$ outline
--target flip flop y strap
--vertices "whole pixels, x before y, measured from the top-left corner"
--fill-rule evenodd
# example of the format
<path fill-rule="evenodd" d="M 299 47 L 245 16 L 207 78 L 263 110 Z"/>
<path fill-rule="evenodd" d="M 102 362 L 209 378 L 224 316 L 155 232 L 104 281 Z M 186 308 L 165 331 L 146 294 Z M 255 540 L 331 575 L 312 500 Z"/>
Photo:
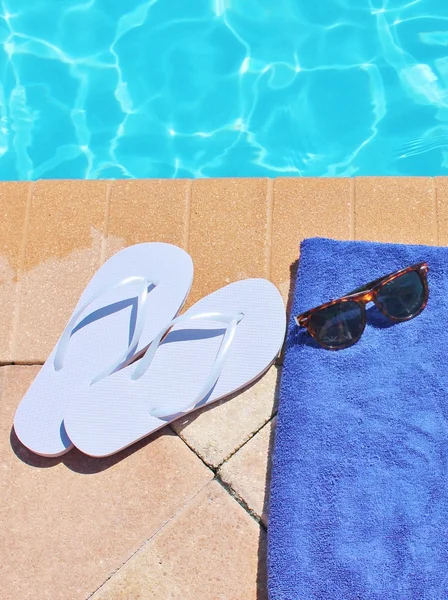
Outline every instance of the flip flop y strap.
<path fill-rule="evenodd" d="M 133 283 L 139 283 L 137 299 L 137 313 L 134 331 L 132 338 L 125 352 L 94 377 L 92 384 L 109 375 L 127 359 L 130 352 L 136 348 L 144 327 L 145 315 L 144 307 L 148 296 L 148 287 L 151 285 L 157 285 L 157 282 L 150 282 L 146 278 L 139 276 L 132 276 L 115 283 L 110 284 L 101 288 L 84 303 L 72 316 L 64 330 L 58 343 L 55 354 L 53 363 L 55 371 L 60 371 L 63 367 L 64 361 L 72 334 L 80 317 L 91 304 L 100 298 L 117 289 L 128 286 Z"/>
<path fill-rule="evenodd" d="M 200 391 L 194 401 L 176 412 L 186 412 L 197 406 L 212 390 L 216 384 L 221 373 L 237 330 L 237 326 L 244 316 L 243 313 L 231 313 L 210 312 L 193 315 L 186 314 L 176 318 L 156 336 L 145 354 L 139 362 L 131 377 L 133 380 L 137 380 L 145 373 L 152 361 L 162 340 L 174 325 L 188 321 L 198 321 L 203 320 L 215 322 L 221 322 L 227 326 L 220 347 L 213 365 Z M 174 412 L 165 408 L 155 408 L 150 411 L 150 415 L 160 418 L 170 415 Z"/>

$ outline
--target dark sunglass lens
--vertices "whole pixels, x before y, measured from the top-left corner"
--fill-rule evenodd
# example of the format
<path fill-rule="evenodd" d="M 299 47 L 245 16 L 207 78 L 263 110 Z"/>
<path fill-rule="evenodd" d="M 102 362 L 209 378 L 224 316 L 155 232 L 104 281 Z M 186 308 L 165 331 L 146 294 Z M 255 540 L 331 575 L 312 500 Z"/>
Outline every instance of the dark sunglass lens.
<path fill-rule="evenodd" d="M 425 288 L 422 280 L 420 276 L 416 271 L 412 271 L 394 279 L 380 288 L 377 295 L 376 302 L 383 311 L 392 318 L 405 320 L 413 317 L 421 310 L 426 298 Z"/>
<path fill-rule="evenodd" d="M 317 340 L 323 344 L 333 349 L 343 348 L 355 343 L 359 338 L 363 329 L 363 308 L 356 302 L 348 301 L 336 304 L 320 310 L 316 312 L 311 316 L 309 324 L 312 329 Z"/>

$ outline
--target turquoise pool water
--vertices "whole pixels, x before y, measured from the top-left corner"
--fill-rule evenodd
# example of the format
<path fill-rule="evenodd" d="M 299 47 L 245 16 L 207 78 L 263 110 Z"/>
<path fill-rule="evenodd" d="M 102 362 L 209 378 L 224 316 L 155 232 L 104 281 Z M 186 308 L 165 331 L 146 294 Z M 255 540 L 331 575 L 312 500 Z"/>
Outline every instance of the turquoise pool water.
<path fill-rule="evenodd" d="M 85 0 L 9 0 L 1 2 L 0 29 L 0 179 L 73 178 L 264 176 L 433 175 L 448 173 L 448 0 Z"/>

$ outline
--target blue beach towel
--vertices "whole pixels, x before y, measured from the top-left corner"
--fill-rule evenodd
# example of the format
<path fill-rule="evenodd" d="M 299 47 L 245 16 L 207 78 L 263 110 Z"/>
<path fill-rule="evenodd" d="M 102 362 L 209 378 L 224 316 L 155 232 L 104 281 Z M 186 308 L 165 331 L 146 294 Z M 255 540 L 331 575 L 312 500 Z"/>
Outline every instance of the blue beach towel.
<path fill-rule="evenodd" d="M 268 562 L 269 600 L 448 600 L 448 248 L 309 239 L 302 244 L 292 315 L 338 297 L 378 277 L 424 260 L 430 264 L 428 307 L 414 320 L 393 325 L 374 308 L 368 310 L 365 332 L 356 345 L 334 353 L 320 348 L 290 320 L 281 386 L 270 501 Z"/>

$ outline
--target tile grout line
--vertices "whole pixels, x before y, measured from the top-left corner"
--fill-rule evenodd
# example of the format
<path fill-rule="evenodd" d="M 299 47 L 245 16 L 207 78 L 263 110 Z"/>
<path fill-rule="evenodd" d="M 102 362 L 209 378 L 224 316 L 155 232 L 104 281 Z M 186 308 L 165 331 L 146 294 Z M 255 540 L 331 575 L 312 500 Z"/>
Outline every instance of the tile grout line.
<path fill-rule="evenodd" d="M 434 215 L 435 225 L 435 241 L 437 246 L 441 245 L 439 242 L 440 236 L 440 230 L 438 210 L 438 189 L 437 182 L 436 178 L 431 178 L 432 188 L 432 198 Z"/>
<path fill-rule="evenodd" d="M 272 243 L 273 221 L 273 213 L 274 191 L 274 179 L 269 178 L 267 181 L 267 191 L 266 195 L 267 209 L 266 240 L 266 255 L 265 274 L 266 278 L 270 280 L 271 276 L 272 258 Z"/>
<path fill-rule="evenodd" d="M 108 234 L 109 223 L 110 211 L 110 203 L 111 193 L 113 181 L 109 181 L 106 191 L 106 203 L 104 220 L 102 240 L 101 241 L 100 258 L 100 262 L 99 267 L 101 267 L 104 263 L 106 255 Z"/>
<path fill-rule="evenodd" d="M 231 451 L 230 454 L 225 457 L 216 467 L 206 462 L 206 461 L 186 440 L 171 427 L 171 424 L 168 425 L 170 428 L 195 455 L 202 461 L 205 466 L 209 469 L 216 475 L 223 465 L 229 461 L 232 457 L 244 447 L 267 425 L 268 425 L 277 414 L 277 409 L 273 411 L 273 412 L 265 422 L 253 432 L 252 432 L 248 438 L 244 440 L 241 444 Z"/>
<path fill-rule="evenodd" d="M 259 517 L 237 493 L 231 486 L 231 485 L 224 481 L 217 475 L 214 480 L 218 482 L 221 486 L 241 507 L 261 528 L 267 531 L 267 528 L 260 517 Z"/>
<path fill-rule="evenodd" d="M 225 490 L 247 513 L 251 517 L 267 532 L 267 528 L 261 518 L 257 515 L 229 484 L 222 479 L 219 472 L 223 465 L 226 463 L 255 437 L 262 429 L 270 424 L 277 415 L 278 410 L 275 410 L 272 414 L 250 437 L 234 450 L 216 467 L 208 464 L 188 443 L 185 439 L 175 432 L 169 424 L 169 427 L 180 439 L 199 459 L 207 468 L 213 472 L 214 476 L 213 481 L 217 481 Z"/>
<path fill-rule="evenodd" d="M 276 417 L 279 410 L 275 410 L 269 419 L 245 442 L 220 464 L 216 472 L 216 478 L 228 492 L 246 511 L 261 527 L 267 530 L 266 525 L 262 522 L 262 517 L 257 515 L 249 506 L 241 496 L 234 489 L 231 484 L 224 481 L 221 477 L 219 472 L 223 465 L 226 463 L 261 431 L 264 427 L 269 426 Z"/>
<path fill-rule="evenodd" d="M 275 408 L 269 417 L 255 431 L 250 434 L 250 436 L 231 452 L 219 465 L 215 467 L 206 462 L 204 458 L 199 454 L 196 451 L 180 434 L 176 432 L 172 426 L 172 423 L 169 423 L 168 426 L 176 436 L 180 438 L 183 443 L 201 460 L 206 467 L 216 474 L 223 465 L 227 462 L 240 450 L 248 443 L 269 423 L 277 416 L 278 408 Z M 276 368 L 278 378 L 281 378 L 281 373 L 277 372 L 281 370 L 282 366 L 278 366 L 273 362 L 270 368 Z M 278 400 L 278 382 L 276 386 L 275 396 Z"/>
<path fill-rule="evenodd" d="M 44 362 L 39 362 L 33 361 L 35 362 L 19 361 L 12 361 L 8 362 L 0 361 L 0 368 L 8 366 L 43 366 Z"/>
<path fill-rule="evenodd" d="M 169 423 L 168 426 L 171 431 L 184 443 L 187 447 L 203 464 L 207 469 L 211 470 L 214 475 L 216 475 L 216 472 L 219 467 L 214 467 L 206 462 L 202 456 L 196 452 L 194 448 L 191 446 L 189 444 L 183 437 L 176 432 L 172 426 L 172 423 Z"/>
<path fill-rule="evenodd" d="M 216 472 L 216 479 L 222 486 L 242 507 L 266 532 L 267 526 L 262 522 L 262 517 L 252 510 L 243 498 L 235 490 L 230 483 L 228 483 L 221 478 L 220 471 L 221 467 L 226 463 L 241 449 L 259 433 L 264 427 L 269 426 L 276 417 L 278 411 L 276 410 L 271 416 L 252 436 L 252 437 L 245 442 L 228 457 L 218 468 Z"/>
<path fill-rule="evenodd" d="M 173 432 L 197 457 L 207 468 L 213 472 L 214 476 L 213 480 L 218 482 L 235 501 L 244 509 L 247 514 L 255 520 L 260 527 L 267 531 L 267 528 L 260 517 L 256 514 L 228 483 L 222 480 L 219 472 L 223 465 L 229 461 L 234 456 L 252 440 L 262 429 L 270 424 L 277 415 L 279 409 L 276 409 L 264 423 L 255 431 L 251 434 L 249 438 L 236 448 L 216 467 L 213 466 L 207 463 L 201 455 L 197 453 L 195 449 L 179 434 L 172 428 L 171 424 L 168 425 Z"/>
<path fill-rule="evenodd" d="M 349 211 L 350 211 L 349 217 L 350 221 L 349 225 L 350 239 L 355 240 L 356 216 L 356 199 L 355 182 L 355 178 L 350 178 L 350 207 Z"/>
<path fill-rule="evenodd" d="M 184 218 L 184 232 L 183 247 L 186 252 L 188 252 L 190 237 L 190 232 L 191 210 L 191 204 L 192 190 L 193 180 L 188 179 L 186 189 L 186 202 Z"/>
<path fill-rule="evenodd" d="M 193 501 L 206 487 L 216 479 L 213 479 L 208 481 L 199 489 L 181 506 L 168 518 L 166 520 L 150 537 L 143 541 L 141 545 L 125 559 L 123 563 L 118 567 L 85 599 L 88 600 L 94 596 L 98 592 L 113 578 L 118 574 L 121 569 L 127 565 L 133 558 L 135 556 L 143 550 L 145 546 L 153 540 L 167 525 L 181 514 Z"/>
<path fill-rule="evenodd" d="M 25 268 L 26 252 L 26 248 L 28 239 L 31 208 L 34 188 L 34 183 L 32 180 L 29 185 L 25 211 L 25 217 L 22 232 L 22 244 L 20 253 L 19 266 L 17 274 L 17 279 L 15 287 L 15 294 L 14 303 L 15 307 L 11 330 L 10 347 L 10 354 L 11 362 L 13 362 L 17 346 L 17 337 L 20 312 L 20 299 L 22 288 L 22 280 Z"/>
<path fill-rule="evenodd" d="M 257 434 L 261 432 L 261 430 L 269 424 L 277 415 L 279 409 L 275 409 L 268 419 L 255 431 L 239 446 L 232 451 L 220 464 L 216 469 L 217 473 L 223 466 L 226 463 L 232 458 L 241 450 L 252 440 L 254 439 Z"/>

